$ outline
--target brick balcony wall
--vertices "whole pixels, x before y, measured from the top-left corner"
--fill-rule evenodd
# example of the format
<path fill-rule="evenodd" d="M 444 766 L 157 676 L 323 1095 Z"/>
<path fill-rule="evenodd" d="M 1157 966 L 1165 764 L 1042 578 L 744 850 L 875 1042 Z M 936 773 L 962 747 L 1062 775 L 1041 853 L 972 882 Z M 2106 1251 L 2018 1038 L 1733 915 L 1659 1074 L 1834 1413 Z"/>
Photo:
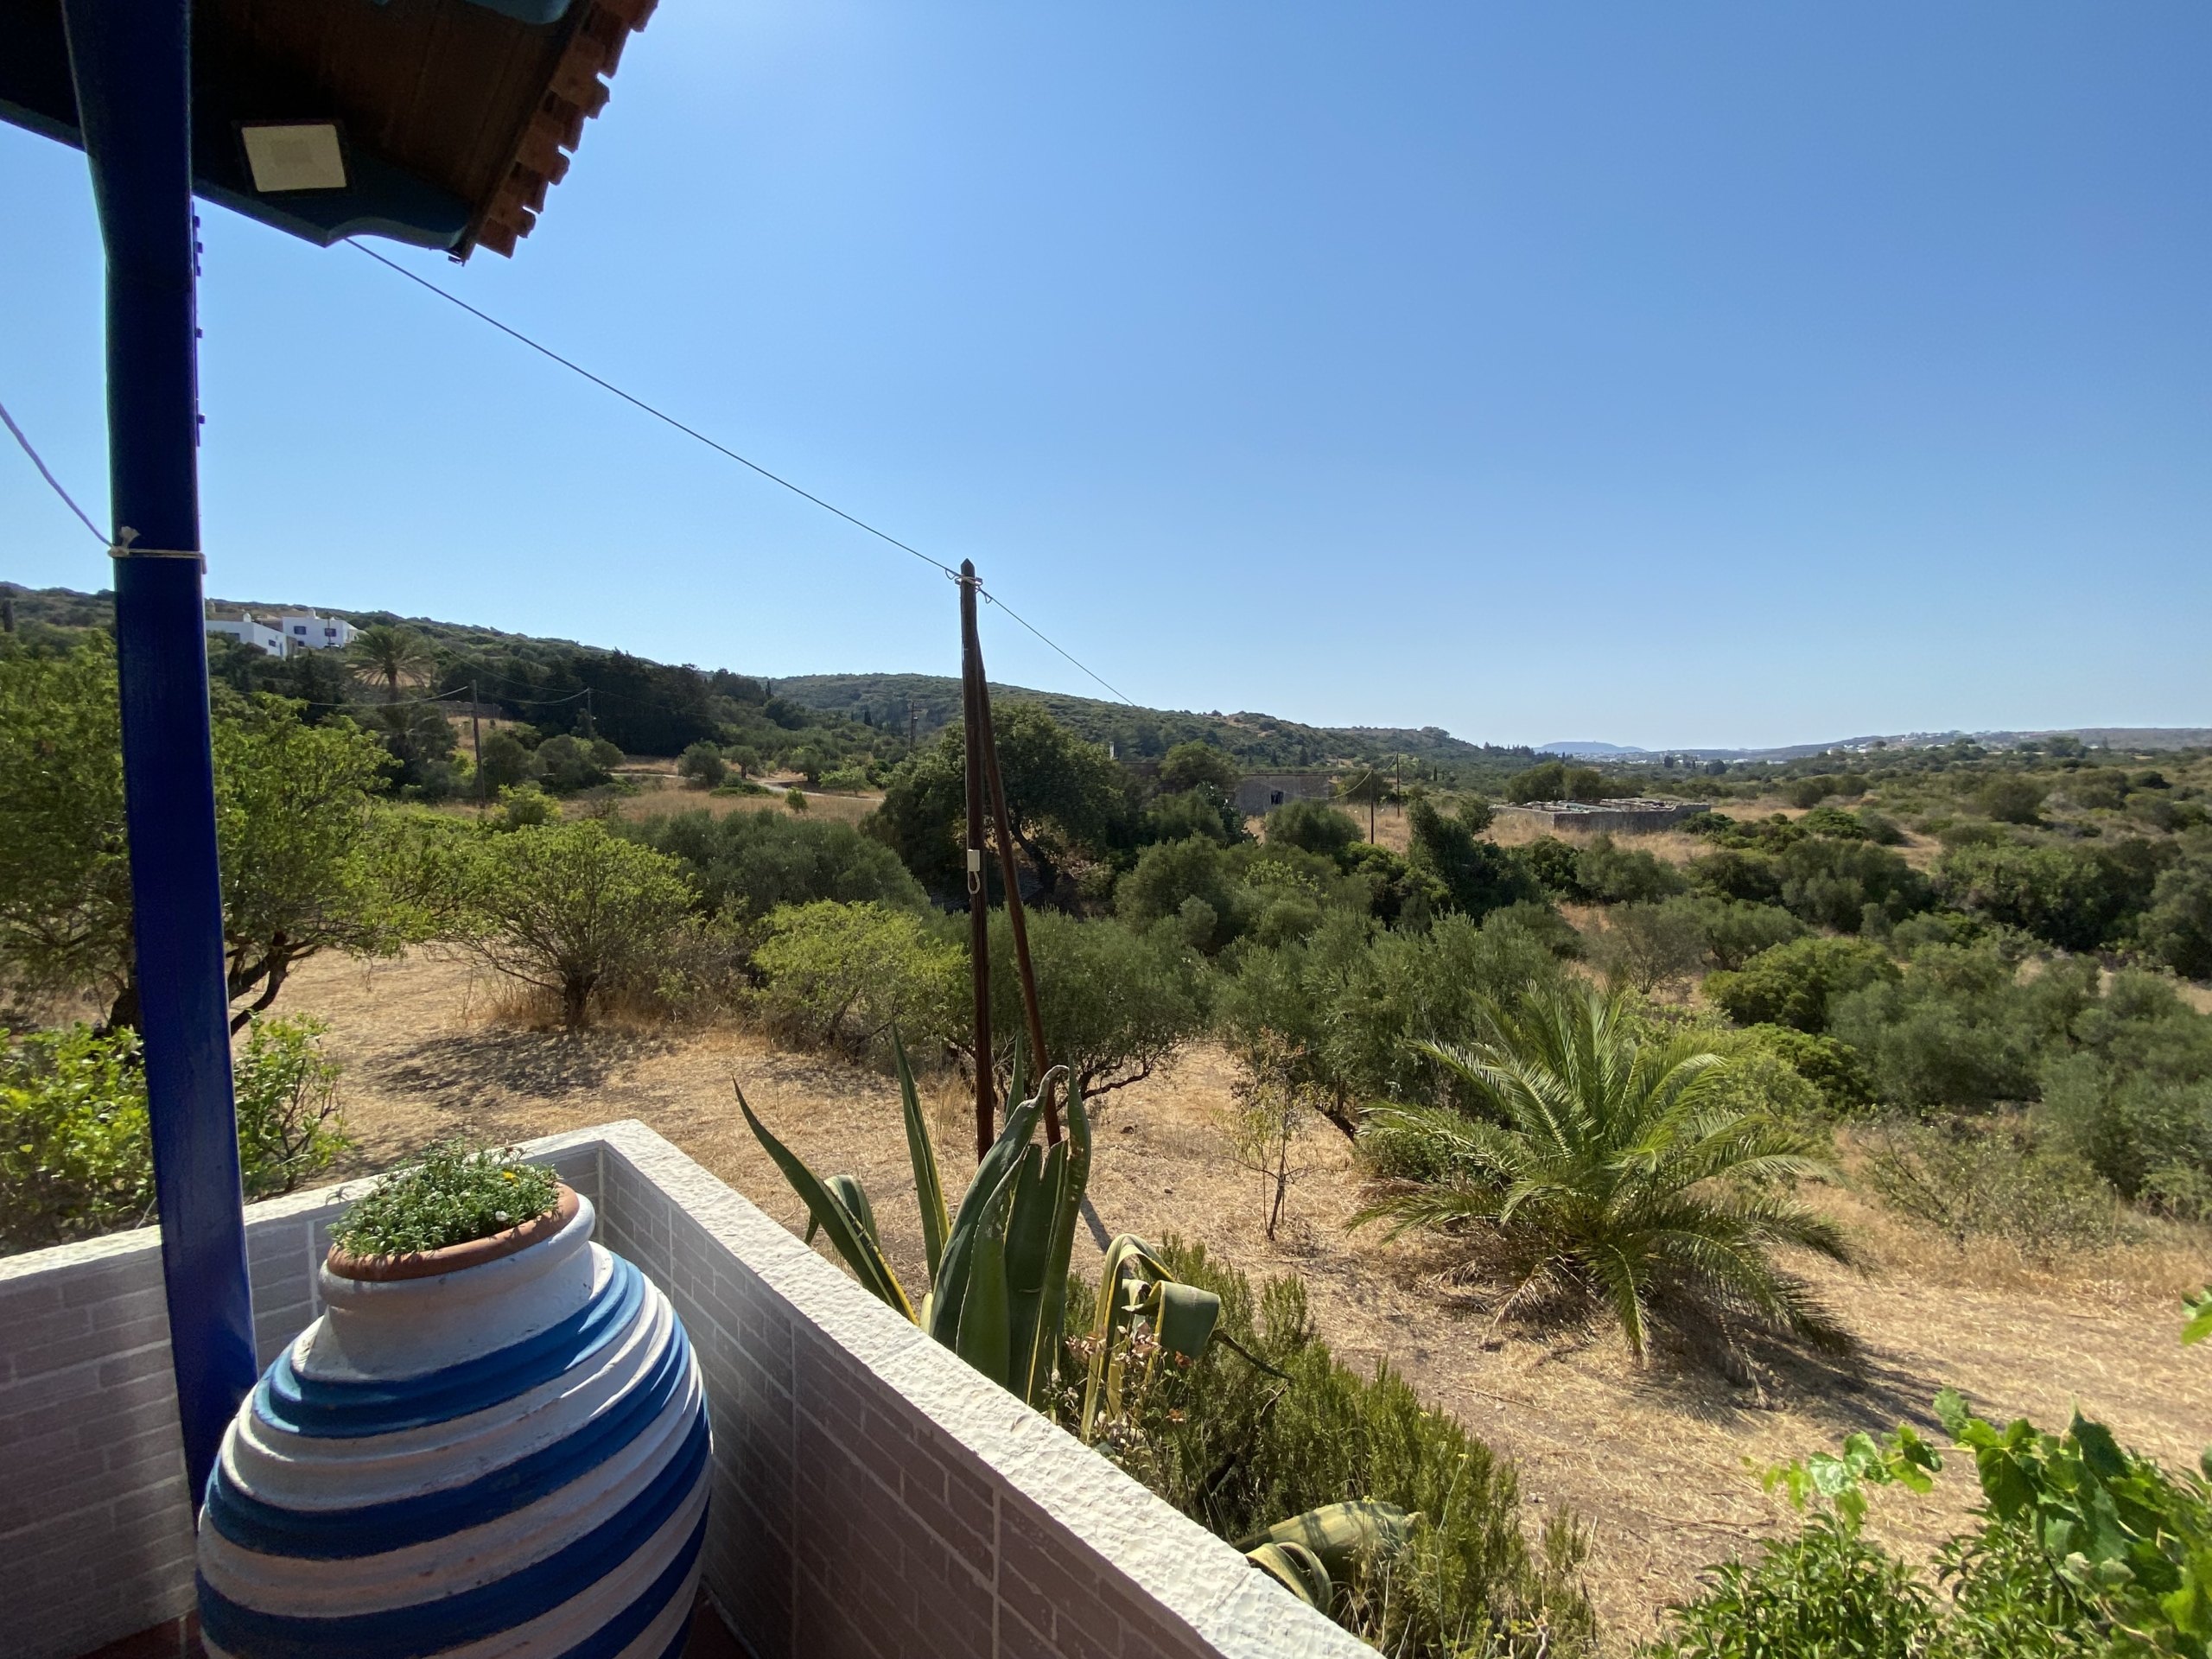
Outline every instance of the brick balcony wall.
<path fill-rule="evenodd" d="M 731 1627 L 758 1659 L 890 1659 L 890 1656 L 1063 1659 L 1347 1659 L 1372 1651 L 1252 1570 L 1241 1556 L 965 1365 L 643 1124 L 625 1122 L 531 1143 L 526 1148 L 599 1207 L 599 1241 L 636 1263 L 669 1294 L 690 1332 L 709 1389 L 717 1467 L 703 1577 Z M 0 1261 L 0 1653 L 69 1659 L 186 1613 L 192 1603 L 192 1509 L 185 1493 L 156 1235 L 149 1230 Z M 316 1314 L 315 1268 L 353 1183 L 248 1207 L 248 1243 L 257 1341 L 264 1365 Z"/>

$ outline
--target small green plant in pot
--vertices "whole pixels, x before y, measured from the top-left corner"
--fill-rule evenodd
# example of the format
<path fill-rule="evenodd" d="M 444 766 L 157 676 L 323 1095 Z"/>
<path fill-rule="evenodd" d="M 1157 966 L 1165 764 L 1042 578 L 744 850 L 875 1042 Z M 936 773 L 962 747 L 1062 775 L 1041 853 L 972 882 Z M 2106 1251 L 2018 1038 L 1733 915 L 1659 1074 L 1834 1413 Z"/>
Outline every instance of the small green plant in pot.
<path fill-rule="evenodd" d="M 384 1179 L 351 1208 L 330 1236 L 333 1245 L 352 1258 L 394 1258 L 431 1252 L 486 1239 L 550 1214 L 560 1202 L 560 1184 L 551 1171 L 521 1161 L 512 1148 L 473 1148 L 462 1139 L 448 1139 L 430 1146 L 417 1165 Z"/>
<path fill-rule="evenodd" d="M 659 1288 L 594 1241 L 591 1202 L 516 1152 L 448 1141 L 375 1185 L 338 1224 L 318 1282 L 325 1313 L 280 1353 L 227 1432 L 198 1529 L 200 1622 L 210 1648 L 240 1659 L 286 1659 L 320 1649 L 442 1653 L 495 1643 L 515 1659 L 626 1648 L 661 1653 L 679 1644 L 695 1600 L 711 1478 L 704 1386 L 682 1325 Z M 593 1574 L 547 1576 L 528 1564 L 563 1550 L 596 1563 Z M 602 1465 L 622 1458 L 646 1484 L 607 1484 Z"/>

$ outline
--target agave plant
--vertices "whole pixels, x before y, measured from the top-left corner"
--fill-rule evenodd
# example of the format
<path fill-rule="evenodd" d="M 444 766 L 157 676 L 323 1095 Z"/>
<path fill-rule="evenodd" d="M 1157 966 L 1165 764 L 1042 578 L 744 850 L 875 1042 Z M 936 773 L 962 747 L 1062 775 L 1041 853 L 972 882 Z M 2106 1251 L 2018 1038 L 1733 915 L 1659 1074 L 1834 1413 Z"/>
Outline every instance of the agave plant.
<path fill-rule="evenodd" d="M 1014 1107 L 955 1212 L 948 1213 L 935 1155 L 906 1055 L 894 1031 L 893 1048 L 931 1287 L 917 1305 L 884 1254 L 871 1200 L 858 1178 L 845 1173 L 820 1178 L 766 1128 L 737 1090 L 739 1103 L 750 1128 L 809 1210 L 808 1243 L 822 1231 L 863 1287 L 1037 1410 L 1048 1408 L 1064 1335 L 1073 1234 L 1088 1182 L 1093 1140 L 1080 1088 L 1068 1090 L 1066 1137 L 1047 1148 L 1032 1142 L 1046 1094 L 1066 1068 L 1052 1067 L 1033 1096 Z M 1214 1336 L 1221 1304 L 1216 1294 L 1179 1282 L 1145 1242 L 1125 1234 L 1109 1242 L 1092 1329 L 1092 1367 L 1081 1427 L 1089 1440 L 1097 1424 L 1119 1413 L 1128 1361 L 1141 1346 L 1152 1367 L 1162 1350 L 1195 1360 Z M 1010 1097 L 1021 1093 L 1023 1061 L 1018 1047 Z"/>
<path fill-rule="evenodd" d="M 1100 1276 L 1090 1345 L 1090 1367 L 1078 1428 L 1082 1439 L 1094 1442 L 1105 1425 L 1122 1416 L 1129 1363 L 1141 1357 L 1147 1383 L 1165 1352 L 1194 1362 L 1212 1341 L 1222 1310 L 1218 1294 L 1179 1281 L 1151 1246 L 1132 1235 L 1122 1235 L 1110 1241 Z"/>
<path fill-rule="evenodd" d="M 1694 1033 L 1658 1037 L 1641 1027 L 1620 996 L 1586 988 L 1536 996 L 1521 1016 L 1484 1009 L 1484 1039 L 1464 1049 L 1423 1044 L 1420 1050 L 1465 1084 L 1469 1109 L 1380 1108 L 1360 1139 L 1382 1170 L 1405 1176 L 1354 1222 L 1389 1221 L 1392 1237 L 1416 1227 L 1447 1234 L 1486 1233 L 1503 1250 L 1518 1280 L 1501 1313 L 1564 1295 L 1587 1298 L 1611 1312 L 1639 1361 L 1646 1357 L 1655 1308 L 1725 1332 L 1731 1318 L 1763 1323 L 1829 1349 L 1850 1341 L 1804 1284 L 1772 1263 L 1769 1246 L 1795 1243 L 1840 1261 L 1849 1259 L 1839 1230 L 1788 1193 L 1786 1182 L 1831 1174 L 1808 1139 L 1769 1114 L 1725 1100 L 1718 1089 L 1730 1060 Z"/>
<path fill-rule="evenodd" d="M 1325 1614 L 1331 1611 L 1335 1587 L 1351 1583 L 1363 1567 L 1403 1547 L 1420 1517 L 1390 1503 L 1356 1499 L 1327 1505 L 1289 1518 L 1237 1543 L 1250 1561 L 1293 1593 Z"/>

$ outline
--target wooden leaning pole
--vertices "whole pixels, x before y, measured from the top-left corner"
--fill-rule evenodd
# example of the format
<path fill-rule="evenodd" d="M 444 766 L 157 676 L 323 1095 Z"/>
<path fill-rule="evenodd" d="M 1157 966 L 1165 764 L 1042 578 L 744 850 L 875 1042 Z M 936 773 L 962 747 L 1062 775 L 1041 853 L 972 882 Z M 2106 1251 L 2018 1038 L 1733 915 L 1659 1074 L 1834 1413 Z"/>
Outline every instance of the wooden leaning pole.
<path fill-rule="evenodd" d="M 1049 1069 L 1006 795 L 995 742 L 977 624 L 980 583 L 971 561 L 963 561 L 960 570 L 966 820 L 965 872 L 970 919 L 971 975 L 975 1030 L 976 1148 L 979 1163 L 997 1138 L 995 1090 L 993 1077 L 985 833 L 986 797 L 1004 891 L 1022 998 L 1033 1077 L 1042 1079 Z M 1052 1090 L 1046 1087 L 1043 1105 L 1046 1145 L 1056 1144 L 1063 1135 Z"/>

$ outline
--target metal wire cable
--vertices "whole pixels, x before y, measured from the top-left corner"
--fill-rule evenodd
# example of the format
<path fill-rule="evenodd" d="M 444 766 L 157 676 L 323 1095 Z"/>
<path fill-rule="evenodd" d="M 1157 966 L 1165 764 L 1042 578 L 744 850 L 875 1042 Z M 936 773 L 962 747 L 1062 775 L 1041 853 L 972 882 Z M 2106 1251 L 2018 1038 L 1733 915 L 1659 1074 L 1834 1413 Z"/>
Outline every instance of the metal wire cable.
<path fill-rule="evenodd" d="M 52 490 L 103 546 L 109 545 L 110 538 L 99 530 L 62 486 L 3 405 L 0 405 L 0 423 L 3 423 Z"/>
<path fill-rule="evenodd" d="M 401 264 L 348 238 L 348 245 L 537 353 L 658 420 L 880 540 L 931 566 L 954 581 L 961 580 L 958 570 L 851 514 L 753 461 L 493 317 Z M 978 592 L 1029 632 L 1125 704 L 1135 706 L 1128 696 L 979 584 Z"/>

